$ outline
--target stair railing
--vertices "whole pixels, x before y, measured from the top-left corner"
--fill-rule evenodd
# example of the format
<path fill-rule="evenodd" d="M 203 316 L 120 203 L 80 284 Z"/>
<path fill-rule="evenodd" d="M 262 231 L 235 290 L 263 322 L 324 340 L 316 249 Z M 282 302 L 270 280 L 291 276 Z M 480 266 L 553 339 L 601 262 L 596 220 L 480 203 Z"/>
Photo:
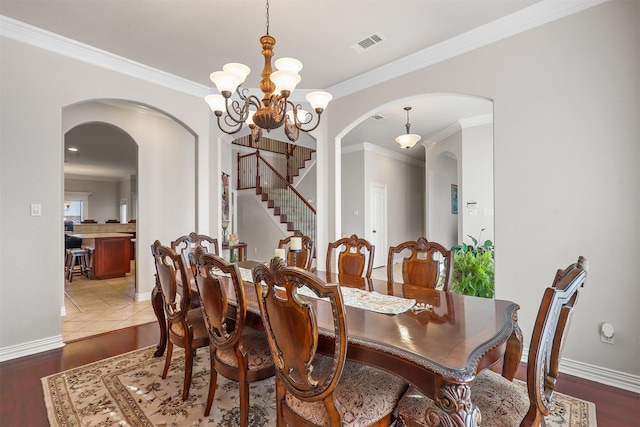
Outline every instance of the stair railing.
<path fill-rule="evenodd" d="M 266 137 L 261 138 L 258 142 L 254 141 L 249 134 L 248 135 L 234 139 L 233 144 L 247 147 L 251 147 L 256 149 L 280 154 L 286 156 L 287 166 L 285 174 L 288 182 L 293 183 L 294 177 L 299 175 L 299 171 L 305 167 L 305 163 L 312 158 L 312 154 L 316 151 L 314 149 L 284 142 Z"/>
<path fill-rule="evenodd" d="M 311 237 L 315 242 L 316 216 L 316 210 L 288 181 L 283 175 L 279 172 L 265 159 L 261 156 L 259 150 L 254 153 L 242 155 L 238 154 L 238 189 L 256 188 L 256 194 L 262 195 L 262 199 L 269 202 L 269 207 L 274 208 L 274 214 L 280 216 L 282 222 L 287 224 L 289 231 L 299 230 L 302 234 Z"/>

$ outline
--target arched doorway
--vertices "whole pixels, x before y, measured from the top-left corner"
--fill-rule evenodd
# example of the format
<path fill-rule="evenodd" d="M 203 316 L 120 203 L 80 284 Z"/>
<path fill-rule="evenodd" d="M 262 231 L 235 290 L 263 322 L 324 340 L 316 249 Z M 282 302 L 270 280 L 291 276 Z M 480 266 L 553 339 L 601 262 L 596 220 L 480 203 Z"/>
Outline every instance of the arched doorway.
<path fill-rule="evenodd" d="M 135 289 L 132 296 L 132 300 L 150 307 L 151 292 L 155 284 L 153 263 L 146 249 L 156 239 L 167 242 L 196 229 L 197 195 L 197 181 L 196 134 L 181 123 L 163 112 L 130 101 L 116 100 L 93 100 L 64 107 L 62 112 L 63 134 L 94 124 L 102 124 L 102 130 L 109 129 L 127 135 L 138 148 L 135 198 L 131 197 L 131 210 L 136 211 L 136 254 Z M 116 329 L 134 324 L 136 319 L 124 310 L 118 313 L 105 321 L 105 327 Z M 115 200 L 117 216 L 121 200 L 118 195 Z"/>
<path fill-rule="evenodd" d="M 366 194 L 367 182 L 385 180 L 396 200 L 389 200 L 390 221 L 387 236 L 390 245 L 422 236 L 435 241 L 442 239 L 447 246 L 455 244 L 468 234 L 477 235 L 481 227 L 487 229 L 482 236 L 493 240 L 493 102 L 487 98 L 451 93 L 427 93 L 400 99 L 366 110 L 338 136 L 341 144 L 340 162 L 341 170 L 335 172 L 341 174 L 341 198 L 337 200 L 340 225 L 338 232 L 344 235 L 353 232 L 367 236 L 368 230 L 368 219 Z M 410 116 L 411 132 L 421 135 L 421 141 L 410 150 L 402 149 L 393 139 L 404 132 L 407 119 L 405 107 L 412 107 Z M 431 169 L 431 163 L 447 150 L 450 154 L 439 159 L 442 171 L 453 171 L 453 175 L 440 178 L 443 183 L 442 195 L 436 198 L 430 194 L 431 183 L 439 169 Z M 452 185 L 457 185 L 458 213 L 452 211 Z M 431 213 L 439 209 L 447 216 L 446 220 L 431 218 Z M 468 211 L 467 202 L 471 206 L 476 202 L 477 211 Z M 388 248 L 375 249 L 384 251 Z"/>

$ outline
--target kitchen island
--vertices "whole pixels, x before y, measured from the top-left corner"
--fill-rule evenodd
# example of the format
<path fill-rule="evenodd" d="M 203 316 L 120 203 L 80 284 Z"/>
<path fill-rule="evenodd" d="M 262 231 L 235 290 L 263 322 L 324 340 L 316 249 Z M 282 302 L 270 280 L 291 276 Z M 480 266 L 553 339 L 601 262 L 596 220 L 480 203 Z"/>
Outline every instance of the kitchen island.
<path fill-rule="evenodd" d="M 75 233 L 69 235 L 82 239 L 82 246 L 94 248 L 91 261 L 91 277 L 97 279 L 106 279 L 119 277 L 123 277 L 130 272 L 131 252 L 131 242 L 132 234 L 124 233 L 116 233 L 107 232 L 103 233 Z"/>

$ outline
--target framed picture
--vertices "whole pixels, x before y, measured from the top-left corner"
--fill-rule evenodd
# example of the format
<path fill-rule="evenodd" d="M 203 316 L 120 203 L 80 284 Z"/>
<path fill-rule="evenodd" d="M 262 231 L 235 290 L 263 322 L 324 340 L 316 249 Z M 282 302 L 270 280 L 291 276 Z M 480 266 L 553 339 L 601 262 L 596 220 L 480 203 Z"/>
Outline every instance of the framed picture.
<path fill-rule="evenodd" d="M 230 200 L 229 189 L 229 175 L 222 172 L 222 178 L 221 182 L 222 186 L 221 190 L 222 198 L 221 196 L 222 208 L 222 220 L 229 220 L 229 204 Z"/>
<path fill-rule="evenodd" d="M 458 214 L 458 186 L 455 184 L 451 184 L 451 213 L 454 214 Z"/>

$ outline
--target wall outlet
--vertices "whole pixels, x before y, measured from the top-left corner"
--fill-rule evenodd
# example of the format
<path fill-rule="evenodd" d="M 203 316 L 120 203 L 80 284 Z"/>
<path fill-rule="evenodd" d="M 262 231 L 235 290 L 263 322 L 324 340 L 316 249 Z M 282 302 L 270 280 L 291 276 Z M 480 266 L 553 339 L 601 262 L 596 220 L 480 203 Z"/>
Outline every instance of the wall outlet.
<path fill-rule="evenodd" d="M 601 325 L 600 337 L 601 335 L 601 342 L 609 344 L 614 344 L 615 330 L 612 324 L 606 322 Z"/>

